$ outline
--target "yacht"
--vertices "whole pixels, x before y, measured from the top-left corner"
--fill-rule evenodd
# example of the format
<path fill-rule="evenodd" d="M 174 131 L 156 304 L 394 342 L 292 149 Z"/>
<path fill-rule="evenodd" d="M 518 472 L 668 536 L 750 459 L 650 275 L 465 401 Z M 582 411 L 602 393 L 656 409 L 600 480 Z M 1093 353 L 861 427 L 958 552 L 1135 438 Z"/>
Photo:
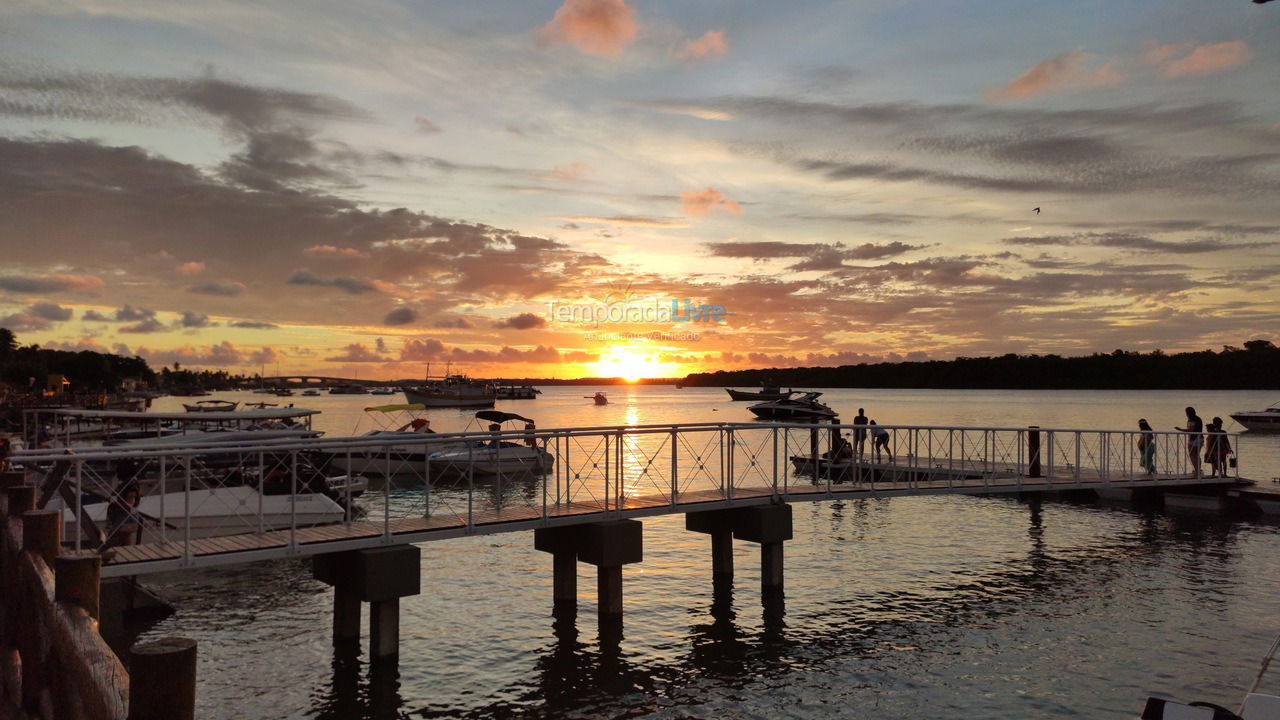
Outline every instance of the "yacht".
<path fill-rule="evenodd" d="M 837 417 L 837 413 L 828 406 L 818 401 L 822 392 L 805 392 L 797 398 L 788 397 L 778 400 L 759 403 L 748 408 L 753 414 L 762 419 L 804 422 L 825 422 Z"/>
<path fill-rule="evenodd" d="M 350 395 L 361 394 L 367 394 L 367 390 L 364 386 L 355 384 L 340 384 L 329 388 L 329 394 L 336 395 L 346 394 Z"/>
<path fill-rule="evenodd" d="M 1240 411 L 1229 416 L 1249 431 L 1260 432 L 1280 432 L 1280 403 L 1259 411 Z"/>
<path fill-rule="evenodd" d="M 473 380 L 464 375 L 447 375 L 442 379 L 428 382 L 422 386 L 404 388 L 404 393 L 408 404 L 419 404 L 429 408 L 436 407 L 471 408 L 486 408 L 494 406 L 496 398 L 491 385 Z"/>
<path fill-rule="evenodd" d="M 542 392 L 530 385 L 499 385 L 494 388 L 494 394 L 497 399 L 535 399 Z"/>

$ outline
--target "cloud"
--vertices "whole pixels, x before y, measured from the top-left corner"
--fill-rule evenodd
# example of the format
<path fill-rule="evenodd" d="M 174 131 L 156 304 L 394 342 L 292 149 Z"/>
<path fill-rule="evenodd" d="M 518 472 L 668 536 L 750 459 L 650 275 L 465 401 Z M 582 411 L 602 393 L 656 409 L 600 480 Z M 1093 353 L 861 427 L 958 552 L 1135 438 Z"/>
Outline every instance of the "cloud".
<path fill-rule="evenodd" d="M 138 334 L 145 334 L 165 331 L 169 328 L 155 317 L 151 317 L 129 325 L 119 328 L 119 332 L 123 333 Z"/>
<path fill-rule="evenodd" d="M 73 314 L 72 309 L 61 307 L 55 303 L 40 301 L 31 304 L 19 311 L 6 316 L 0 317 L 0 327 L 4 327 L 14 331 L 23 332 L 46 330 L 54 326 L 59 322 L 70 320 Z"/>
<path fill-rule="evenodd" d="M 639 26 L 632 7 L 624 0 L 565 0 L 553 17 L 539 32 L 539 39 L 544 42 L 569 44 L 583 54 L 613 58 L 620 56 L 626 47 L 635 39 Z"/>
<path fill-rule="evenodd" d="M 1245 65 L 1255 57 L 1253 49 L 1244 41 L 1237 40 L 1203 45 L 1187 43 L 1159 45 L 1149 41 L 1142 58 L 1168 78 L 1201 77 L 1219 73 Z"/>
<path fill-rule="evenodd" d="M 306 248 L 303 253 L 311 257 L 324 258 L 365 259 L 370 258 L 370 254 L 357 248 L 345 247 L 339 247 L 332 245 L 317 245 Z"/>
<path fill-rule="evenodd" d="M 389 358 L 380 355 L 365 345 L 360 343 L 352 343 L 343 347 L 341 352 L 337 355 L 326 357 L 325 361 L 351 363 L 380 362 L 386 362 Z"/>
<path fill-rule="evenodd" d="M 1095 66 L 1093 57 L 1079 48 L 1042 61 L 1028 69 L 1002 87 L 989 89 L 986 94 L 990 100 L 1014 100 L 1067 91 L 1118 85 L 1124 79 L 1116 69 L 1114 59 Z"/>
<path fill-rule="evenodd" d="M 85 311 L 82 315 L 82 320 L 88 322 L 107 322 L 111 321 L 111 318 L 96 310 L 90 309 L 92 310 Z"/>
<path fill-rule="evenodd" d="M 234 297 L 243 293 L 246 287 L 243 283 L 236 281 L 229 282 L 208 282 L 188 287 L 187 292 L 192 293 L 226 297 Z"/>
<path fill-rule="evenodd" d="M 238 320 L 227 323 L 229 327 L 247 329 L 278 329 L 278 325 L 268 322 L 245 320 Z"/>
<path fill-rule="evenodd" d="M 583 162 L 573 162 L 569 163 L 555 165 L 552 172 L 558 179 L 570 181 L 578 180 L 594 172 L 593 168 L 590 164 Z"/>
<path fill-rule="evenodd" d="M 442 318 L 435 321 L 432 326 L 438 328 L 463 329 L 472 329 L 476 326 L 464 317 L 457 317 L 455 318 Z"/>
<path fill-rule="evenodd" d="M 329 278 L 324 278 L 316 275 L 305 269 L 295 270 L 285 281 L 289 284 L 340 288 L 351 294 L 360 294 L 377 290 L 375 284 L 369 281 L 353 277 L 347 277 L 341 276 Z"/>
<path fill-rule="evenodd" d="M 41 318 L 52 321 L 58 322 L 71 320 L 73 316 L 73 311 L 69 308 L 63 307 L 55 303 L 44 301 L 38 301 L 28 306 L 27 311 Z"/>
<path fill-rule="evenodd" d="M 410 362 L 431 362 L 449 360 L 458 362 L 479 363 L 526 363 L 545 364 L 558 363 L 564 361 L 562 354 L 554 347 L 541 345 L 528 349 L 519 349 L 504 345 L 499 350 L 479 349 L 467 349 L 456 346 L 449 346 L 434 338 L 426 339 L 411 339 L 401 348 L 400 360 Z"/>
<path fill-rule="evenodd" d="M 200 274 L 204 272 L 206 268 L 205 263 L 196 261 L 182 263 L 176 267 L 176 272 L 180 275 L 186 277 L 192 277 Z"/>
<path fill-rule="evenodd" d="M 723 30 L 709 30 L 697 39 L 687 41 L 672 51 L 675 57 L 686 60 L 700 60 L 718 58 L 726 54 L 728 50 L 728 44 Z"/>
<path fill-rule="evenodd" d="M 245 364 L 245 358 L 241 350 L 227 340 L 201 348 L 187 345 L 165 350 L 155 349 L 139 346 L 131 354 L 127 347 L 119 346 L 117 352 L 126 355 L 136 355 L 142 357 L 153 365 L 167 366 L 178 363 L 185 367 L 225 367 Z"/>
<path fill-rule="evenodd" d="M 156 311 L 150 309 L 137 307 L 126 304 L 115 311 L 113 319 L 118 322 L 128 322 L 145 321 L 155 318 Z"/>
<path fill-rule="evenodd" d="M 1089 246 L 1162 252 L 1177 254 L 1197 254 L 1221 252 L 1226 250 L 1275 246 L 1279 242 L 1248 242 L 1238 243 L 1216 238 L 1207 238 L 1184 241 L 1164 241 L 1141 235 L 1119 232 L 1079 233 L 1071 235 L 1023 236 L 1004 238 L 1002 242 L 1015 245 L 1046 246 Z"/>
<path fill-rule="evenodd" d="M 186 328 L 204 328 L 217 325 L 217 323 L 212 323 L 207 315 L 192 311 L 183 311 L 178 322 L 181 327 Z"/>
<path fill-rule="evenodd" d="M 543 316 L 532 313 L 525 312 L 500 320 L 494 324 L 494 328 L 507 328 L 521 330 L 546 327 L 548 322 Z"/>
<path fill-rule="evenodd" d="M 55 274 L 56 275 L 38 276 L 8 275 L 0 276 L 0 290 L 22 293 L 34 293 L 69 292 L 91 294 L 103 288 L 104 284 L 100 278 L 91 275 Z"/>
<path fill-rule="evenodd" d="M 424 116 L 419 115 L 414 117 L 413 122 L 414 128 L 419 132 L 425 134 L 433 134 L 442 132 L 442 129 L 436 124 Z"/>
<path fill-rule="evenodd" d="M 862 260 L 881 259 L 898 255 L 923 247 L 896 241 L 881 244 L 865 243 L 849 247 L 841 243 L 826 244 L 816 243 L 790 243 L 774 241 L 756 241 L 752 242 L 715 242 L 706 244 L 713 256 L 759 260 L 782 258 L 808 258 L 804 261 L 788 269 L 802 270 L 831 269 L 842 266 L 844 260 Z"/>
<path fill-rule="evenodd" d="M 728 199 L 719 191 L 711 187 L 700 190 L 689 190 L 680 192 L 680 200 L 683 212 L 690 216 L 705 216 L 714 209 L 720 209 L 728 213 L 737 215 L 741 213 L 741 206 L 735 201 Z"/>
<path fill-rule="evenodd" d="M 407 306 L 399 306 L 388 312 L 383 319 L 383 324 L 390 326 L 398 326 L 410 324 L 417 320 L 418 314 L 415 310 Z"/>
<path fill-rule="evenodd" d="M 685 223 L 679 219 L 647 216 L 620 215 L 616 216 L 555 216 L 555 219 L 567 221 L 575 226 L 571 229 L 577 229 L 577 223 L 607 224 L 649 227 L 684 227 Z"/>
<path fill-rule="evenodd" d="M 250 352 L 244 359 L 246 364 L 253 365 L 268 365 L 276 362 L 280 359 L 280 355 L 272 346 L 263 346 L 258 349 Z"/>

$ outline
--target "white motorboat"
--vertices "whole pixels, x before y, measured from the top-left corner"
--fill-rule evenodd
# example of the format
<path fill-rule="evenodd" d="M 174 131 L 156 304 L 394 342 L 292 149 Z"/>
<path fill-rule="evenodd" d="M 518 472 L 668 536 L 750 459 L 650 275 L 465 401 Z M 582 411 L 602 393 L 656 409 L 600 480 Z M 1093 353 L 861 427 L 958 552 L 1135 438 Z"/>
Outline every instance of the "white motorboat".
<path fill-rule="evenodd" d="M 348 450 L 321 451 L 327 467 L 350 473 L 360 473 L 387 477 L 398 476 L 425 476 L 429 453 L 465 446 L 463 441 L 441 441 L 429 442 L 434 434 L 427 419 L 418 415 L 426 408 L 420 404 L 399 404 L 364 408 L 367 415 L 379 427 L 351 439 L 395 441 L 384 446 L 372 446 Z M 404 442 L 419 437 L 423 443 Z"/>
<path fill-rule="evenodd" d="M 748 408 L 753 414 L 762 419 L 795 421 L 800 422 L 818 422 L 827 421 L 836 417 L 837 413 L 825 404 L 819 402 L 817 398 L 821 396 L 822 392 L 806 392 L 795 398 L 789 397 L 757 404 Z"/>
<path fill-rule="evenodd" d="M 420 404 L 427 407 L 479 408 L 493 407 L 496 397 L 491 386 L 471 379 L 463 375 L 446 375 L 443 379 L 428 382 L 422 386 L 403 388 L 407 402 L 411 404 Z"/>
<path fill-rule="evenodd" d="M 315 388 L 310 388 L 302 391 L 302 396 L 313 397 L 318 396 L 321 394 L 319 390 Z"/>
<path fill-rule="evenodd" d="M 178 541 L 185 537 L 189 525 L 192 539 L 255 532 L 259 530 L 275 530 L 331 524 L 343 521 L 347 513 L 342 506 L 324 494 L 275 495 L 265 494 L 250 486 L 232 486 L 208 489 L 193 489 L 190 493 L 176 492 L 142 497 L 132 511 L 148 525 L 163 523 L 166 538 L 170 541 Z M 77 530 L 74 509 L 61 506 L 60 498 L 55 498 L 48 507 L 62 510 L 64 523 L 64 537 L 74 538 Z M 106 527 L 109 503 L 104 501 L 84 505 L 83 510 L 101 529 Z M 158 529 L 145 527 L 142 542 L 159 542 Z"/>
<path fill-rule="evenodd" d="M 1258 432 L 1280 432 L 1280 403 L 1259 411 L 1242 411 L 1233 413 L 1229 416 L 1249 431 Z"/>
<path fill-rule="evenodd" d="M 378 387 L 371 390 L 370 394 L 372 395 L 387 396 L 394 395 L 398 392 L 396 388 L 387 386 L 389 387 Z"/>
<path fill-rule="evenodd" d="M 449 473 L 485 475 L 544 474 L 554 469 L 555 458 L 551 454 L 538 446 L 531 434 L 526 442 L 520 443 L 495 438 L 491 440 L 467 440 L 459 447 L 435 451 L 430 454 L 429 459 L 433 473 Z M 507 422 L 524 422 L 528 429 L 535 423 L 530 419 L 517 414 L 490 410 L 476 412 L 476 419 L 501 425 Z"/>
<path fill-rule="evenodd" d="M 187 412 L 228 412 L 235 411 L 238 406 L 238 402 L 221 400 L 202 400 L 192 404 L 182 404 Z"/>

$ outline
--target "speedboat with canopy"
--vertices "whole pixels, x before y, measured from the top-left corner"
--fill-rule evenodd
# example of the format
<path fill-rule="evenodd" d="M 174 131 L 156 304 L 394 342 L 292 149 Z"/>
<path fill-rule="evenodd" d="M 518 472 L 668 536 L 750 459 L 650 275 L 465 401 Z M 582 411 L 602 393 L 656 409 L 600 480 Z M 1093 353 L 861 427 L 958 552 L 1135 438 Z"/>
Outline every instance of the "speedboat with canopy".
<path fill-rule="evenodd" d="M 797 398 L 785 398 L 778 400 L 760 403 L 747 408 L 760 419 L 796 421 L 801 422 L 824 422 L 836 417 L 837 413 L 828 406 L 818 401 L 822 392 L 806 392 Z"/>
<path fill-rule="evenodd" d="M 429 457 L 433 473 L 437 472 L 481 475 L 544 474 L 553 469 L 555 460 L 552 454 L 538 446 L 534 436 L 531 432 L 522 442 L 514 442 L 496 436 L 488 440 L 467 439 L 461 446 L 432 452 Z M 533 430 L 535 424 L 532 419 L 517 414 L 493 410 L 483 410 L 476 413 L 475 418 L 501 427 L 505 423 L 524 423 L 524 429 Z"/>

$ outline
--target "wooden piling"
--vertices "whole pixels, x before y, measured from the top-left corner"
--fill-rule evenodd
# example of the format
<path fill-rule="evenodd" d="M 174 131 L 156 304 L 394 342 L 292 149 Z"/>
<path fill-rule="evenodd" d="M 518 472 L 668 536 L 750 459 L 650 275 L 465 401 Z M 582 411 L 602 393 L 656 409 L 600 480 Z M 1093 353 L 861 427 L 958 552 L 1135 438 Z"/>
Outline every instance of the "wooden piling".
<path fill-rule="evenodd" d="M 62 518 L 60 510 L 28 510 L 22 514 L 23 528 L 23 548 L 41 557 L 50 569 L 54 568 L 54 563 L 60 551 Z"/>
<path fill-rule="evenodd" d="M 5 492 L 7 499 L 7 512 L 10 517 L 19 517 L 28 510 L 34 509 L 36 487 L 23 485 L 6 488 Z"/>
<path fill-rule="evenodd" d="M 95 621 L 100 618 L 100 583 L 101 557 L 97 552 L 84 551 L 59 554 L 55 561 L 55 600 L 83 608 Z"/>
<path fill-rule="evenodd" d="M 195 720 L 197 644 L 193 639 L 170 637 L 134 646 L 129 653 L 129 720 Z"/>

